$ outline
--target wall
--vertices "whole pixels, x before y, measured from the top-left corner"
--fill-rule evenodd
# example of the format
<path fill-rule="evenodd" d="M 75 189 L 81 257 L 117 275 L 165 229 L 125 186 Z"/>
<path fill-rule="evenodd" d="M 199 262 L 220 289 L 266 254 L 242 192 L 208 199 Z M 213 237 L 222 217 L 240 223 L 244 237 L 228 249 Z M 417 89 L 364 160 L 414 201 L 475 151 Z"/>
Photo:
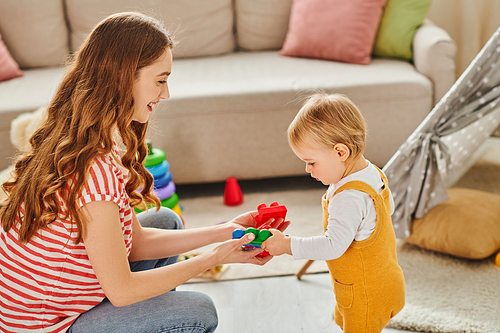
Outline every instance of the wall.
<path fill-rule="evenodd" d="M 446 30 L 455 41 L 457 45 L 456 68 L 456 78 L 458 78 L 467 67 L 487 41 L 500 25 L 500 0 L 433 0 L 428 16 L 434 23 Z"/>

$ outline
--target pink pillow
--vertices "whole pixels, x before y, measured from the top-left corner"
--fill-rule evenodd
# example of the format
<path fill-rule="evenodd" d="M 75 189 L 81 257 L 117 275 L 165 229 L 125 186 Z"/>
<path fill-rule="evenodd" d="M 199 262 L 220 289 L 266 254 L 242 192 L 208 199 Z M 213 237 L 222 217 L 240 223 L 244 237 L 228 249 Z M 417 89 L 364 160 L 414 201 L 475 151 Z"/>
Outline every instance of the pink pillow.
<path fill-rule="evenodd" d="M 286 56 L 327 59 L 365 65 L 370 63 L 372 51 L 378 27 L 386 0 L 293 0 L 288 31 L 280 54 Z"/>
<path fill-rule="evenodd" d="M 18 65 L 12 57 L 9 52 L 2 39 L 0 34 L 0 81 L 8 80 L 14 78 L 22 76 L 23 74 Z"/>

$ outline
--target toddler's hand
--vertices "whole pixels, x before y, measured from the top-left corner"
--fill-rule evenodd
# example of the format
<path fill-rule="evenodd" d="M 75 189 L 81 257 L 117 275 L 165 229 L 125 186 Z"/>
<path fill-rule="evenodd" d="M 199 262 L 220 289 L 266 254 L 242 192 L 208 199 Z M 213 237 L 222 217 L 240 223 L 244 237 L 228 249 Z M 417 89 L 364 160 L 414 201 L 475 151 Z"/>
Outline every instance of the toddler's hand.
<path fill-rule="evenodd" d="M 272 236 L 267 239 L 267 240 L 263 242 L 261 246 L 262 250 L 267 251 L 270 255 L 277 256 L 281 255 L 286 254 L 292 255 L 291 251 L 290 238 L 282 233 L 282 232 L 276 229 L 270 229 Z"/>

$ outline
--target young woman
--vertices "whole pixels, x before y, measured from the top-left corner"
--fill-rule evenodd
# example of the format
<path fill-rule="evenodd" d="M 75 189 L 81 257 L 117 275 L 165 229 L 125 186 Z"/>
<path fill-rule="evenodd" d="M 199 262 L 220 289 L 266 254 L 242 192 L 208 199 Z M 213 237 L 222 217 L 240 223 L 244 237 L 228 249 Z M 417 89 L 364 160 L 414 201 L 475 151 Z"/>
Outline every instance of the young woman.
<path fill-rule="evenodd" d="M 150 210 L 136 216 L 133 207 L 147 203 L 161 206 L 152 191 L 153 178 L 142 164 L 147 155 L 145 136 L 149 117 L 160 100 L 170 98 L 167 81 L 172 69 L 172 39 L 159 21 L 139 13 L 119 13 L 106 18 L 96 26 L 75 56 L 54 98 L 48 108 L 45 120 L 30 139 L 31 150 L 17 159 L 13 180 L 2 184 L 8 197 L 0 213 L 0 331 L 85 332 L 139 332 L 181 330 L 185 332 L 213 332 L 217 325 L 217 315 L 211 298 L 199 293 L 172 291 L 179 285 L 200 273 L 217 265 L 231 263 L 250 263 L 262 265 L 271 259 L 255 257 L 262 251 L 242 251 L 242 245 L 250 241 L 253 235 L 230 241 L 233 229 L 254 226 L 255 212 L 248 212 L 224 224 L 208 228 L 182 230 L 182 224 L 179 217 L 169 209 Z M 178 254 L 215 242 L 224 242 L 212 250 L 186 261 L 178 262 Z"/>

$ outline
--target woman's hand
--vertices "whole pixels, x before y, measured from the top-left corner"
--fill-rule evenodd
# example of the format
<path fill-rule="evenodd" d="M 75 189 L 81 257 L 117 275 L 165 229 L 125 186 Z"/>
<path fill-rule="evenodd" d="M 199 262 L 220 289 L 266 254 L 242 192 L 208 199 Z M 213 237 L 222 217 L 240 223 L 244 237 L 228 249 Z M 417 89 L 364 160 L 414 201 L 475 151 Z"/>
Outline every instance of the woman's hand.
<path fill-rule="evenodd" d="M 283 218 L 276 220 L 273 219 L 267 222 L 266 222 L 269 226 L 270 224 L 271 229 L 276 229 L 282 232 L 287 229 L 288 226 L 290 225 L 291 221 L 285 221 Z"/>
<path fill-rule="evenodd" d="M 259 213 L 256 211 L 251 211 L 244 213 L 227 222 L 227 226 L 228 224 L 232 230 L 237 229 L 245 229 L 251 227 L 255 227 L 255 216 Z"/>
<path fill-rule="evenodd" d="M 255 215 L 258 215 L 258 211 L 252 211 L 244 213 L 226 223 L 232 228 L 231 231 L 235 229 L 245 229 L 251 227 L 256 227 Z M 276 229 L 283 231 L 290 225 L 291 221 L 285 221 L 281 218 L 276 220 L 275 219 L 271 219 L 265 222 L 266 224 L 270 225 L 271 228 Z"/>
<path fill-rule="evenodd" d="M 243 246 L 251 242 L 255 237 L 255 234 L 249 233 L 238 239 L 229 240 L 219 245 L 210 251 L 216 256 L 216 260 L 219 264 L 240 263 L 249 263 L 259 265 L 263 265 L 273 258 L 271 257 L 273 256 L 259 257 L 256 256 L 264 251 L 259 248 L 248 249 L 244 249 Z"/>

